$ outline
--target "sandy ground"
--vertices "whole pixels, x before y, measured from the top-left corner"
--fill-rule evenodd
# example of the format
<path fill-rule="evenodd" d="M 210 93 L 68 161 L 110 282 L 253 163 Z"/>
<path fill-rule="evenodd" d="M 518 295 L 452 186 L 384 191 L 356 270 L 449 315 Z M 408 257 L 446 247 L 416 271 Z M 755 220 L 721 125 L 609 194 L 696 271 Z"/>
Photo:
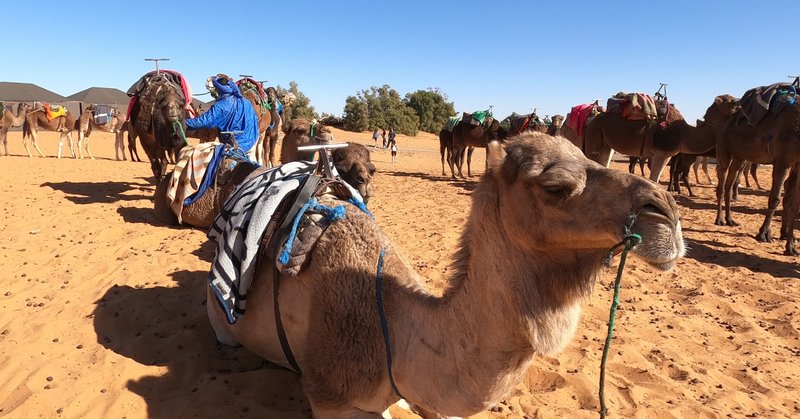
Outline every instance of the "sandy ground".
<path fill-rule="evenodd" d="M 9 133 L 9 157 L 0 157 L 0 200 L 6 203 L 0 231 L 0 415 L 16 418 L 61 417 L 69 418 L 216 417 L 305 418 L 311 416 L 296 375 L 267 364 L 245 350 L 217 345 L 206 319 L 204 286 L 213 252 L 202 231 L 161 225 L 153 218 L 149 164 L 114 160 L 113 139 L 107 134 L 94 132 L 92 141 L 97 161 L 25 157 L 20 132 Z M 672 272 L 661 273 L 633 258 L 623 277 L 621 304 L 607 374 L 606 394 L 611 417 L 788 417 L 800 415 L 800 315 L 797 299 L 798 259 L 782 255 L 783 242 L 759 243 L 754 240 L 767 199 L 764 191 L 743 190 L 735 209 L 741 227 L 715 227 L 713 188 L 707 184 L 695 187 L 696 198 L 678 197 L 689 253 Z M 377 149 L 372 154 L 378 169 L 376 195 L 369 205 L 384 229 L 394 238 L 411 263 L 437 287 L 447 278 L 447 267 L 469 207 L 470 195 L 477 178 L 456 182 L 442 176 L 436 138 L 427 134 L 412 138 L 399 136 L 399 162 L 392 165 L 388 151 Z M 594 289 L 574 340 L 559 357 L 538 359 L 516 391 L 494 409 L 474 418 L 597 417 L 599 368 L 615 271 L 608 271 Z M 371 145 L 370 134 L 337 132 L 337 140 L 352 140 Z M 47 155 L 56 155 L 56 136 L 44 133 L 41 144 Z M 769 187 L 770 170 L 763 167 L 759 173 L 763 186 Z M 483 152 L 476 152 L 475 172 L 483 173 Z M 393 406 L 392 413 L 404 418 L 416 417 Z M 772 227 L 777 235 L 780 216 Z"/>

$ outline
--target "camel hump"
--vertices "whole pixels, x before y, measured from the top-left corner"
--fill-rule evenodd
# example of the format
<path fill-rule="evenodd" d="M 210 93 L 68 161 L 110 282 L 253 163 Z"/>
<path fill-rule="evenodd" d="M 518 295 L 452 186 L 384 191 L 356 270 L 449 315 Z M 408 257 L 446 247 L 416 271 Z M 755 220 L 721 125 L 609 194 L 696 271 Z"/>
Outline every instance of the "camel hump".
<path fill-rule="evenodd" d="M 796 88 L 793 84 L 785 83 L 775 83 L 768 86 L 761 86 L 750 89 L 742 96 L 741 102 L 742 110 L 747 119 L 748 123 L 753 126 L 757 125 L 768 112 L 777 113 L 796 103 Z"/>

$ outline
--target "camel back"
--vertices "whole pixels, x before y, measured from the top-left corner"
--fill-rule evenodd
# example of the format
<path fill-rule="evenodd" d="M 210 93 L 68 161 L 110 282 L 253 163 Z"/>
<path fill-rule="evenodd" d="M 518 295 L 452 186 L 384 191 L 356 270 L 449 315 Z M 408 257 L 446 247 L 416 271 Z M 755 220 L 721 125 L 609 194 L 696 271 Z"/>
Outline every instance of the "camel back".
<path fill-rule="evenodd" d="M 492 114 L 488 109 L 484 111 L 476 111 L 472 113 L 468 113 L 464 112 L 462 116 L 462 121 L 466 122 L 472 125 L 490 125 L 493 119 Z"/>
<path fill-rule="evenodd" d="M 638 92 L 636 93 L 628 93 L 620 92 L 607 100 L 607 113 L 620 114 L 625 118 L 629 120 L 654 120 L 658 118 L 658 113 L 656 104 L 652 97 L 646 94 Z"/>
<path fill-rule="evenodd" d="M 259 115 L 262 115 L 270 110 L 270 106 L 268 103 L 266 95 L 261 84 L 250 78 L 245 77 L 236 82 L 237 85 L 240 89 L 242 95 L 252 101 L 260 110 Z"/>
<path fill-rule="evenodd" d="M 794 84 L 784 83 L 776 83 L 771 85 L 756 87 L 749 90 L 743 95 L 741 101 L 742 111 L 750 125 L 754 126 L 758 124 L 768 112 L 776 114 L 781 112 L 796 103 L 797 88 Z"/>
<path fill-rule="evenodd" d="M 448 132 L 452 132 L 454 127 L 462 120 L 462 117 L 461 117 L 456 116 L 456 117 L 449 117 L 443 129 Z"/>

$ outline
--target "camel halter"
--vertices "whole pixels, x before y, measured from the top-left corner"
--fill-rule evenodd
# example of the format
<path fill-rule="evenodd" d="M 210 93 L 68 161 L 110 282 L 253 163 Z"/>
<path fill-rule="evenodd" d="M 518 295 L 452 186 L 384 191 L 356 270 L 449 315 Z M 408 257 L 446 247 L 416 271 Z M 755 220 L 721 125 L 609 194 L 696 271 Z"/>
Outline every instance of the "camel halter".
<path fill-rule="evenodd" d="M 380 318 L 380 325 L 385 345 L 388 371 L 390 381 L 393 391 L 401 398 L 407 400 L 399 390 L 394 379 L 392 369 L 392 359 L 391 344 L 385 312 L 382 301 L 382 271 L 385 252 L 385 248 L 382 246 L 378 259 L 376 281 L 377 306 Z"/>
<path fill-rule="evenodd" d="M 627 253 L 637 245 L 642 243 L 642 238 L 640 234 L 632 233 L 630 229 L 637 218 L 637 214 L 631 214 L 627 223 L 623 228 L 623 235 L 622 240 L 610 249 L 604 261 L 609 266 L 615 251 L 621 247 L 623 247 L 620 258 L 620 263 L 615 281 L 613 298 L 610 310 L 607 335 L 602 356 L 599 386 L 600 412 L 600 418 L 605 418 L 607 411 L 604 394 L 605 368 L 614 328 L 615 324 L 615 315 L 619 301 L 620 287 L 622 274 L 626 261 Z"/>

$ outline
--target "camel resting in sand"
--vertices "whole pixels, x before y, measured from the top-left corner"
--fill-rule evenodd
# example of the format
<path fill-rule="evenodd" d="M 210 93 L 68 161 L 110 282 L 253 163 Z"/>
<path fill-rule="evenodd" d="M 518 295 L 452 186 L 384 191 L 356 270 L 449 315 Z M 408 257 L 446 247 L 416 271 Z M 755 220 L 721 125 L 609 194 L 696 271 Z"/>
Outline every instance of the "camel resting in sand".
<path fill-rule="evenodd" d="M 264 167 L 260 168 L 252 161 L 243 161 L 228 156 L 221 163 L 217 172 L 215 181 L 210 189 L 194 202 L 183 207 L 181 223 L 199 228 L 206 229 L 210 227 L 221 210 L 224 203 L 238 185 L 256 171 L 260 172 L 268 169 Z M 373 193 L 373 183 L 377 168 L 372 164 L 369 152 L 362 144 L 350 143 L 348 147 L 335 150 L 332 154 L 332 162 L 341 178 L 359 192 L 366 204 Z M 170 225 L 178 225 L 178 218 L 171 208 L 167 199 L 167 193 L 172 176 L 167 176 L 157 184 L 154 199 L 154 214 L 158 220 Z"/>
<path fill-rule="evenodd" d="M 315 121 L 309 121 L 305 119 L 298 118 L 293 119 L 283 126 L 284 134 L 279 161 L 283 164 L 294 161 L 305 160 L 313 160 L 313 152 L 297 152 L 297 146 L 313 145 L 330 144 L 334 142 L 334 138 L 332 132 L 329 127 Z"/>
<path fill-rule="evenodd" d="M 653 182 L 592 163 L 565 139 L 540 133 L 526 133 L 508 140 L 505 147 L 494 141 L 488 147 L 489 170 L 474 189 L 472 209 L 455 255 L 450 287 L 440 296 L 431 291 L 372 218 L 354 206 L 331 197 L 322 198 L 323 205 L 345 205 L 346 219 L 330 222 L 314 246 L 308 265 L 295 276 L 280 281 L 280 316 L 288 345 L 302 372 L 301 382 L 315 418 L 381 417 L 381 413 L 402 397 L 426 414 L 468 416 L 484 410 L 506 397 L 517 386 L 536 355 L 556 354 L 569 342 L 577 327 L 583 299 L 589 295 L 611 248 L 620 242 L 626 224 L 645 239 L 632 252 L 660 269 L 670 269 L 685 254 L 678 208 L 670 195 Z M 289 367 L 277 334 L 273 295 L 274 254 L 258 261 L 257 272 L 247 297 L 247 311 L 231 326 L 209 287 L 207 310 L 218 340 L 227 344 L 241 344 L 270 361 Z M 377 297 L 385 311 L 387 336 L 382 333 Z M 391 368 L 387 362 L 387 346 L 392 358 Z"/>

